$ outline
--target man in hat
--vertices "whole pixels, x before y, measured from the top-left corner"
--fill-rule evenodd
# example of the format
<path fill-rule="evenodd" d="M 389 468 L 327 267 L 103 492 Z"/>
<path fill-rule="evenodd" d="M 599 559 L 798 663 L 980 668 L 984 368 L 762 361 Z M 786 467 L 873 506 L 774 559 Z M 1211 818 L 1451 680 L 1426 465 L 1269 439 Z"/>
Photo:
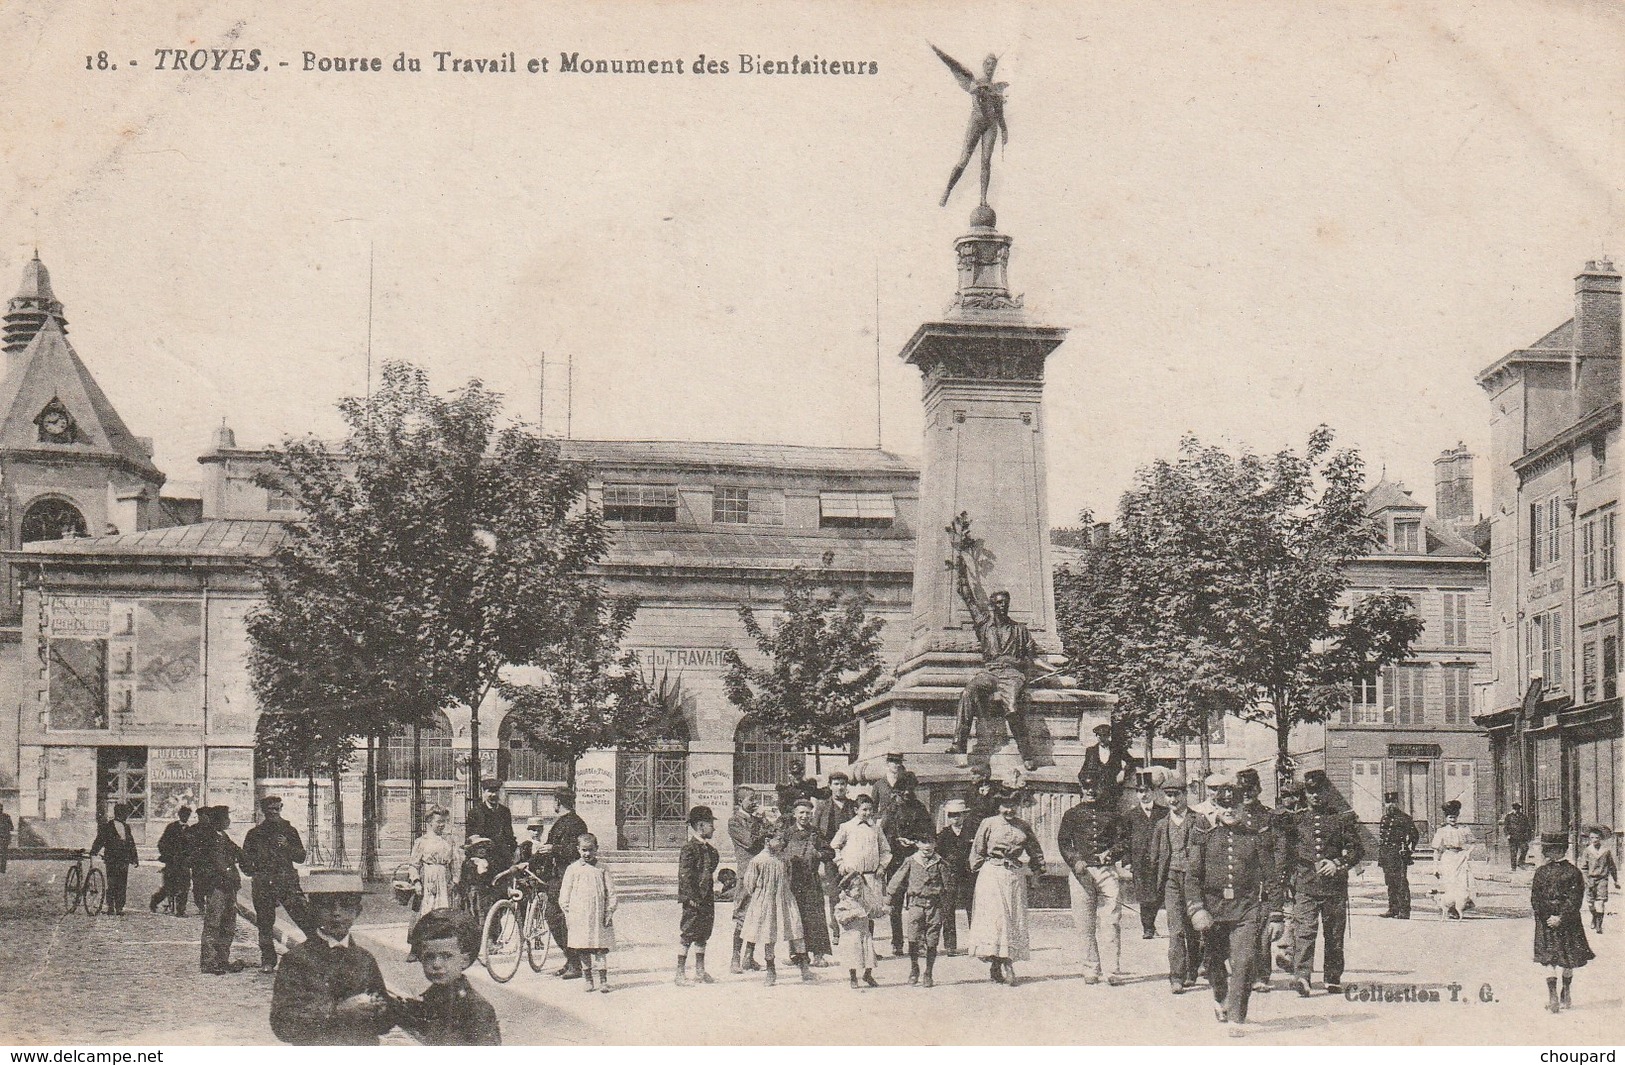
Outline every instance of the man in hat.
<path fill-rule="evenodd" d="M 1244 823 L 1246 829 L 1264 835 L 1268 846 L 1272 848 L 1278 869 L 1284 864 L 1285 854 L 1284 836 L 1278 831 L 1275 811 L 1262 802 L 1262 785 L 1259 770 L 1246 766 L 1235 773 L 1235 782 L 1238 798 L 1237 813 Z M 1269 992 L 1274 942 L 1270 937 L 1278 932 L 1280 927 L 1266 922 L 1261 928 L 1261 939 L 1258 945 L 1258 956 L 1252 968 L 1255 992 Z"/>
<path fill-rule="evenodd" d="M 898 777 L 907 771 L 904 754 L 895 748 L 887 751 L 884 757 L 882 775 L 877 779 L 872 781 L 865 779 L 859 782 L 869 784 L 872 797 L 874 798 L 877 814 L 883 816 L 890 808 Z"/>
<path fill-rule="evenodd" d="M 241 883 L 240 871 L 244 858 L 241 850 L 227 834 L 230 822 L 228 806 L 211 806 L 199 811 L 198 822 L 203 828 L 192 856 L 194 885 L 202 888 L 205 894 L 200 966 L 203 973 L 218 974 L 240 971 L 245 966 L 229 958 L 236 928 L 236 899 Z"/>
<path fill-rule="evenodd" d="M 681 909 L 679 934 L 680 942 L 675 979 L 677 986 L 688 986 L 687 961 L 691 947 L 695 955 L 695 981 L 702 984 L 713 983 L 714 979 L 706 971 L 706 947 L 714 926 L 715 894 L 715 877 L 720 859 L 717 849 L 709 842 L 714 832 L 715 817 L 710 807 L 701 805 L 692 808 L 687 815 L 688 838 L 678 854 L 678 898 Z"/>
<path fill-rule="evenodd" d="M 1181 994 L 1196 984 L 1201 963 L 1200 934 L 1193 927 L 1185 893 L 1185 873 L 1187 869 L 1187 853 L 1192 837 L 1206 822 L 1188 806 L 1188 790 L 1184 776 L 1176 771 L 1165 777 L 1162 787 L 1167 804 L 1167 815 L 1156 822 L 1151 843 L 1152 861 L 1151 886 L 1162 892 L 1167 915 L 1169 944 L 1168 949 L 1170 987 L 1174 994 Z"/>
<path fill-rule="evenodd" d="M 518 846 L 510 808 L 500 802 L 501 781 L 489 777 L 481 783 L 481 800 L 470 808 L 465 825 L 466 837 L 482 837 L 491 841 L 489 874 L 492 878 L 513 865 Z"/>
<path fill-rule="evenodd" d="M 1239 793 L 1233 778 L 1221 777 L 1215 782 L 1209 779 L 1215 811 L 1213 827 L 1195 833 L 1188 848 L 1184 899 L 1194 928 L 1204 936 L 1207 973 L 1214 992 L 1216 1019 L 1230 1026 L 1230 1034 L 1239 1036 L 1246 1021 L 1254 982 L 1252 970 L 1257 963 L 1261 923 L 1279 924 L 1281 917 L 1280 881 L 1273 846 L 1267 835 L 1253 831 L 1238 811 Z"/>
<path fill-rule="evenodd" d="M 137 849 L 127 822 L 130 812 L 128 804 L 121 802 L 114 805 L 111 818 L 99 825 L 90 853 L 91 857 L 101 854 L 105 863 L 107 884 L 106 899 L 106 913 L 110 916 L 123 916 L 126 899 L 129 867 L 138 864 Z"/>
<path fill-rule="evenodd" d="M 956 714 L 955 737 L 947 753 L 963 756 L 968 754 L 972 722 L 980 722 L 984 741 L 987 737 L 987 722 L 1002 716 L 1028 772 L 1038 766 L 1028 738 L 1025 717 L 1028 679 L 1038 650 L 1027 625 L 1010 618 L 1011 596 L 1004 590 L 985 595 L 977 565 L 970 554 L 977 543 L 970 538 L 968 527 L 956 520 L 957 533 L 951 563 L 956 573 L 956 588 L 972 619 L 984 666 L 963 687 Z"/>
<path fill-rule="evenodd" d="M 377 1045 L 379 1035 L 393 1027 L 383 977 L 374 957 L 351 938 L 350 930 L 362 910 L 362 887 L 359 874 L 339 872 L 312 873 L 307 888 L 312 933 L 285 954 L 276 976 L 270 1005 L 270 1026 L 279 1040 L 294 1045 Z"/>
<path fill-rule="evenodd" d="M 923 839 L 936 840 L 936 830 L 933 818 L 916 796 L 917 778 L 913 772 L 905 769 L 894 779 L 890 803 L 881 814 L 881 827 L 889 846 L 891 858 L 883 876 L 889 881 L 897 871 L 916 852 L 916 842 Z M 890 899 L 890 918 L 893 955 L 900 957 L 905 953 L 903 918 L 904 900 L 902 894 L 893 894 Z"/>
<path fill-rule="evenodd" d="M 1384 874 L 1388 897 L 1388 909 L 1381 916 L 1385 918 L 1409 919 L 1411 915 L 1411 892 L 1408 880 L 1408 868 L 1412 863 L 1414 850 L 1419 840 L 1419 833 L 1412 818 L 1400 808 L 1398 791 L 1389 791 L 1384 794 L 1385 810 L 1379 826 L 1379 852 L 1378 863 Z"/>
<path fill-rule="evenodd" d="M 190 888 L 190 873 L 187 849 L 192 811 L 189 806 L 180 806 L 176 813 L 176 819 L 166 826 L 158 841 L 158 855 L 163 867 L 162 881 L 159 890 L 150 898 L 149 911 L 156 912 L 159 905 L 167 900 L 170 914 L 182 917 L 186 915 L 187 898 Z"/>
<path fill-rule="evenodd" d="M 1087 984 L 1098 984 L 1102 977 L 1102 962 L 1097 938 L 1098 916 L 1103 908 L 1106 913 L 1108 942 L 1113 964 L 1107 980 L 1113 987 L 1122 984 L 1121 903 L 1117 863 L 1127 852 L 1127 841 L 1122 835 L 1120 817 L 1101 800 L 1099 776 L 1082 772 L 1079 779 L 1080 802 L 1064 813 L 1057 834 L 1057 844 L 1072 876 L 1068 880 L 1074 926 L 1083 938 Z"/>
<path fill-rule="evenodd" d="M 1093 727 L 1095 742 L 1086 748 L 1080 770 L 1080 780 L 1085 773 L 1094 776 L 1101 802 L 1116 810 L 1123 789 L 1131 775 L 1135 760 L 1113 740 L 1113 726 L 1107 722 L 1100 722 Z"/>
<path fill-rule="evenodd" d="M 1168 813 L 1167 808 L 1155 804 L 1155 793 L 1150 778 L 1145 778 L 1137 785 L 1137 803 L 1123 815 L 1122 829 L 1134 882 L 1134 889 L 1144 939 L 1154 939 L 1156 916 L 1164 894 L 1154 875 L 1153 837 L 1157 825 Z"/>
<path fill-rule="evenodd" d="M 977 826 L 968 824 L 968 805 L 964 799 L 955 798 L 948 801 L 944 809 L 946 823 L 936 836 L 939 855 L 947 865 L 950 875 L 950 896 L 946 901 L 943 926 L 944 947 L 948 955 L 957 955 L 958 947 L 955 910 L 962 907 L 966 911 L 968 928 L 973 914 L 974 880 L 970 868 L 970 854 Z"/>
<path fill-rule="evenodd" d="M 1508 811 L 1501 820 L 1501 826 L 1508 843 L 1511 870 L 1515 871 L 1522 868 L 1527 860 L 1532 832 L 1532 826 L 1520 802 L 1512 802 Z"/>
<path fill-rule="evenodd" d="M 281 817 L 282 799 L 274 795 L 261 798 L 262 820 L 245 834 L 242 849 L 246 869 L 252 877 L 251 898 L 258 934 L 262 971 L 273 972 L 277 965 L 274 931 L 277 906 L 281 905 L 292 921 L 308 934 L 308 916 L 295 865 L 305 863 L 307 855 L 298 831 Z"/>
<path fill-rule="evenodd" d="M 828 777 L 828 796 L 818 800 L 814 814 L 814 825 L 827 849 L 839 827 L 855 815 L 855 803 L 850 796 L 850 779 L 844 771 L 834 771 Z M 834 908 L 839 898 L 839 877 L 834 866 L 833 857 L 829 857 L 821 864 L 820 873 L 825 899 L 826 923 L 830 930 L 832 944 L 839 944 L 839 925 L 834 918 Z"/>
<path fill-rule="evenodd" d="M 1318 931 L 1324 930 L 1323 974 L 1327 993 L 1340 994 L 1345 963 L 1344 948 L 1348 908 L 1349 873 L 1363 858 L 1363 849 L 1350 814 L 1334 807 L 1334 792 L 1323 770 L 1312 770 L 1304 776 L 1311 807 L 1299 816 L 1294 834 L 1287 844 L 1288 873 L 1294 895 L 1294 986 L 1300 996 L 1309 996 Z"/>
<path fill-rule="evenodd" d="M 576 812 L 576 797 L 570 790 L 561 790 L 554 795 L 556 817 L 540 850 L 545 862 L 541 875 L 548 898 L 546 917 L 553 940 L 564 952 L 565 964 L 554 974 L 564 979 L 579 979 L 582 974 L 579 953 L 565 946 L 568 940 L 565 918 L 558 901 L 565 870 L 579 858 L 578 839 L 589 832 L 586 823 Z"/>

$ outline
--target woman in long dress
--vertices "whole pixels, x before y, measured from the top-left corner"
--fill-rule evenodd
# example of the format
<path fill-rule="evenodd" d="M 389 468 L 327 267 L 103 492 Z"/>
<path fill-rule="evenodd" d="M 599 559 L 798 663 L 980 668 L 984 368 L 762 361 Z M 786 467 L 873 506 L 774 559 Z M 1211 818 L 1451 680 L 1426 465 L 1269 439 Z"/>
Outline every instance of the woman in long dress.
<path fill-rule="evenodd" d="M 1431 845 L 1434 852 L 1435 875 L 1441 882 L 1442 902 L 1450 919 L 1461 920 L 1465 910 L 1473 906 L 1473 889 L 1470 867 L 1471 852 L 1476 841 L 1469 829 L 1458 824 L 1461 807 L 1460 801 L 1453 800 L 1444 804 L 1443 811 L 1446 820 L 1433 837 Z"/>
<path fill-rule="evenodd" d="M 414 841 L 407 863 L 422 893 L 420 901 L 409 917 L 407 931 L 409 944 L 412 928 L 420 915 L 438 909 L 455 909 L 452 892 L 461 863 L 457 847 L 445 834 L 449 819 L 449 811 L 437 804 L 428 810 L 425 833 Z M 417 961 L 415 951 L 408 955 L 408 961 Z"/>
<path fill-rule="evenodd" d="M 970 932 L 972 953 L 990 964 L 990 979 L 1013 987 L 1016 982 L 1013 963 L 1030 958 L 1028 906 L 1028 876 L 1041 874 L 1045 868 L 1042 850 L 1030 824 L 1016 816 L 1020 795 L 1008 790 L 997 795 L 998 813 L 980 824 L 971 848 L 970 867 L 976 877 L 973 914 Z"/>

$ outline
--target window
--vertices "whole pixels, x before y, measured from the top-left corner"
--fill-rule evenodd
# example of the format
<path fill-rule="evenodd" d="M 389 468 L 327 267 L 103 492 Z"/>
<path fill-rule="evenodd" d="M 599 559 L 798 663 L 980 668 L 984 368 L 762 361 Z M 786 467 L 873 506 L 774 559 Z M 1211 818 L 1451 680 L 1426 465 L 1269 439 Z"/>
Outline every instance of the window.
<path fill-rule="evenodd" d="M 759 726 L 745 719 L 736 729 L 734 763 L 734 786 L 747 785 L 765 788 L 802 779 L 806 774 L 807 753 L 770 736 Z"/>
<path fill-rule="evenodd" d="M 677 519 L 677 490 L 675 485 L 640 485 L 606 484 L 603 491 L 603 518 L 607 521 L 675 523 Z"/>
<path fill-rule="evenodd" d="M 1469 759 L 1443 759 L 1445 801 L 1455 800 L 1461 802 L 1460 821 L 1464 824 L 1476 823 L 1476 777 L 1474 761 Z"/>
<path fill-rule="evenodd" d="M 1595 701 L 1598 688 L 1598 645 L 1593 632 L 1584 632 L 1582 636 L 1581 665 L 1581 683 L 1580 702 L 1585 703 Z"/>
<path fill-rule="evenodd" d="M 1468 642 L 1467 617 L 1468 593 L 1447 591 L 1442 594 L 1443 615 L 1442 636 L 1442 645 L 1452 647 L 1466 646 Z"/>
<path fill-rule="evenodd" d="M 1446 724 L 1466 725 L 1471 723 L 1472 666 L 1465 664 L 1450 664 L 1443 667 L 1442 671 L 1444 712 L 1444 720 Z"/>
<path fill-rule="evenodd" d="M 1602 693 L 1604 699 L 1612 699 L 1618 695 L 1619 639 L 1618 633 L 1603 636 L 1601 643 L 1602 651 Z"/>
<path fill-rule="evenodd" d="M 1342 716 L 1344 724 L 1381 724 L 1378 678 L 1376 674 L 1365 677 L 1358 678 L 1354 681 L 1351 703 Z"/>
<path fill-rule="evenodd" d="M 1600 479 L 1607 474 L 1607 442 L 1606 437 L 1600 436 L 1593 439 L 1591 447 L 1594 470 L 1594 478 Z"/>
<path fill-rule="evenodd" d="M 273 512 L 294 512 L 300 509 L 293 493 L 284 486 L 278 484 L 267 487 L 267 510 Z"/>
<path fill-rule="evenodd" d="M 1615 579 L 1617 575 L 1617 566 L 1615 561 L 1616 513 L 1611 509 L 1585 521 L 1581 528 L 1581 585 L 1587 588 Z"/>
<path fill-rule="evenodd" d="M 1567 678 L 1562 673 L 1563 630 L 1561 609 L 1553 609 L 1529 618 L 1526 631 L 1526 674 L 1532 678 L 1537 672 L 1542 676 L 1546 691 L 1566 688 Z"/>
<path fill-rule="evenodd" d="M 1350 759 L 1350 792 L 1351 804 L 1358 820 L 1362 822 L 1375 823 L 1380 821 L 1383 813 L 1383 800 L 1382 760 L 1378 759 Z"/>
<path fill-rule="evenodd" d="M 1428 667 L 1406 665 L 1390 670 L 1392 703 L 1395 711 L 1395 722 L 1399 724 L 1422 724 L 1424 720 L 1425 680 Z"/>
<path fill-rule="evenodd" d="M 41 541 L 78 538 L 88 535 L 85 520 L 77 508 L 63 500 L 47 498 L 34 503 L 26 511 L 22 521 L 21 542 L 25 544 Z"/>
<path fill-rule="evenodd" d="M 772 489 L 719 486 L 713 492 L 713 522 L 732 524 L 782 525 L 784 521 L 784 501 L 782 492 Z"/>
<path fill-rule="evenodd" d="M 1531 505 L 1531 545 L 1530 567 L 1532 571 L 1561 560 L 1561 538 L 1559 534 L 1562 503 L 1560 497 L 1554 496 L 1546 500 Z"/>
<path fill-rule="evenodd" d="M 823 492 L 820 496 L 820 526 L 824 528 L 890 528 L 895 520 L 895 505 L 891 493 L 857 492 Z"/>
<path fill-rule="evenodd" d="M 97 750 L 99 788 L 102 811 L 110 816 L 113 806 L 121 803 L 127 805 L 129 821 L 146 820 L 147 790 L 147 749 L 143 747 L 102 747 Z"/>
<path fill-rule="evenodd" d="M 1413 519 L 1395 519 L 1394 524 L 1394 538 L 1395 550 L 1400 553 L 1416 554 L 1421 552 L 1421 521 Z"/>

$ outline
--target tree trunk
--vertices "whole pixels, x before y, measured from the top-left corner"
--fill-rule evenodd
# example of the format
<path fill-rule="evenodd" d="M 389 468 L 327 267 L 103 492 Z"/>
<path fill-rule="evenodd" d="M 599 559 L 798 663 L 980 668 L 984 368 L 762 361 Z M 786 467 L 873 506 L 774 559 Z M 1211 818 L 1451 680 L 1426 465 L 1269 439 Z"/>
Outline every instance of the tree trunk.
<path fill-rule="evenodd" d="M 340 759 L 335 758 L 332 764 L 331 775 L 333 794 L 331 805 L 332 837 L 332 854 L 331 863 L 334 867 L 343 868 L 347 866 L 347 849 L 344 836 L 345 828 L 342 794 L 342 771 Z"/>
<path fill-rule="evenodd" d="M 311 865 L 321 865 L 323 860 L 322 851 L 318 834 L 318 818 L 315 770 L 313 766 L 307 766 L 307 837 L 309 844 L 309 860 Z"/>
<path fill-rule="evenodd" d="M 376 756 L 376 737 L 369 735 L 366 739 L 363 788 L 362 835 L 362 873 L 364 880 L 375 880 L 378 876 L 377 847 L 378 791 Z"/>
<path fill-rule="evenodd" d="M 421 832 L 424 821 L 424 775 L 422 763 L 422 739 L 420 726 L 414 723 L 412 727 L 412 744 L 410 813 L 411 823 L 408 835 L 414 839 Z"/>
<path fill-rule="evenodd" d="M 1205 709 L 1200 734 L 1200 754 L 1201 780 L 1200 795 L 1204 801 L 1208 798 L 1206 781 L 1211 772 L 1211 720 L 1210 711 Z"/>
<path fill-rule="evenodd" d="M 467 700 L 470 710 L 469 788 L 467 795 L 467 807 L 470 811 L 479 798 L 482 785 L 482 773 L 480 751 L 478 699 Z"/>
<path fill-rule="evenodd" d="M 1282 701 L 1277 701 L 1275 705 L 1277 741 L 1277 756 L 1275 768 L 1278 795 L 1281 782 L 1290 778 L 1292 761 L 1290 754 L 1290 712 Z"/>

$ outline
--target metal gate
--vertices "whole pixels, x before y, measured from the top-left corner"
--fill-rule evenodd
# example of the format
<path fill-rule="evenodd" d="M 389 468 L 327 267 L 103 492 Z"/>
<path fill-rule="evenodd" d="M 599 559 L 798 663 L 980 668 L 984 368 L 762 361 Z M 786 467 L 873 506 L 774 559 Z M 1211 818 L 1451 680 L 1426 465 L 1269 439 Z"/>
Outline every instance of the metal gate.
<path fill-rule="evenodd" d="M 677 849 L 686 837 L 687 793 L 687 754 L 685 750 L 621 751 L 617 754 L 617 808 L 618 848 L 632 850 Z"/>
<path fill-rule="evenodd" d="M 102 747 L 98 751 L 98 769 L 99 811 L 109 817 L 114 803 L 125 803 L 129 809 L 129 821 L 139 821 L 147 818 L 147 748 Z"/>

